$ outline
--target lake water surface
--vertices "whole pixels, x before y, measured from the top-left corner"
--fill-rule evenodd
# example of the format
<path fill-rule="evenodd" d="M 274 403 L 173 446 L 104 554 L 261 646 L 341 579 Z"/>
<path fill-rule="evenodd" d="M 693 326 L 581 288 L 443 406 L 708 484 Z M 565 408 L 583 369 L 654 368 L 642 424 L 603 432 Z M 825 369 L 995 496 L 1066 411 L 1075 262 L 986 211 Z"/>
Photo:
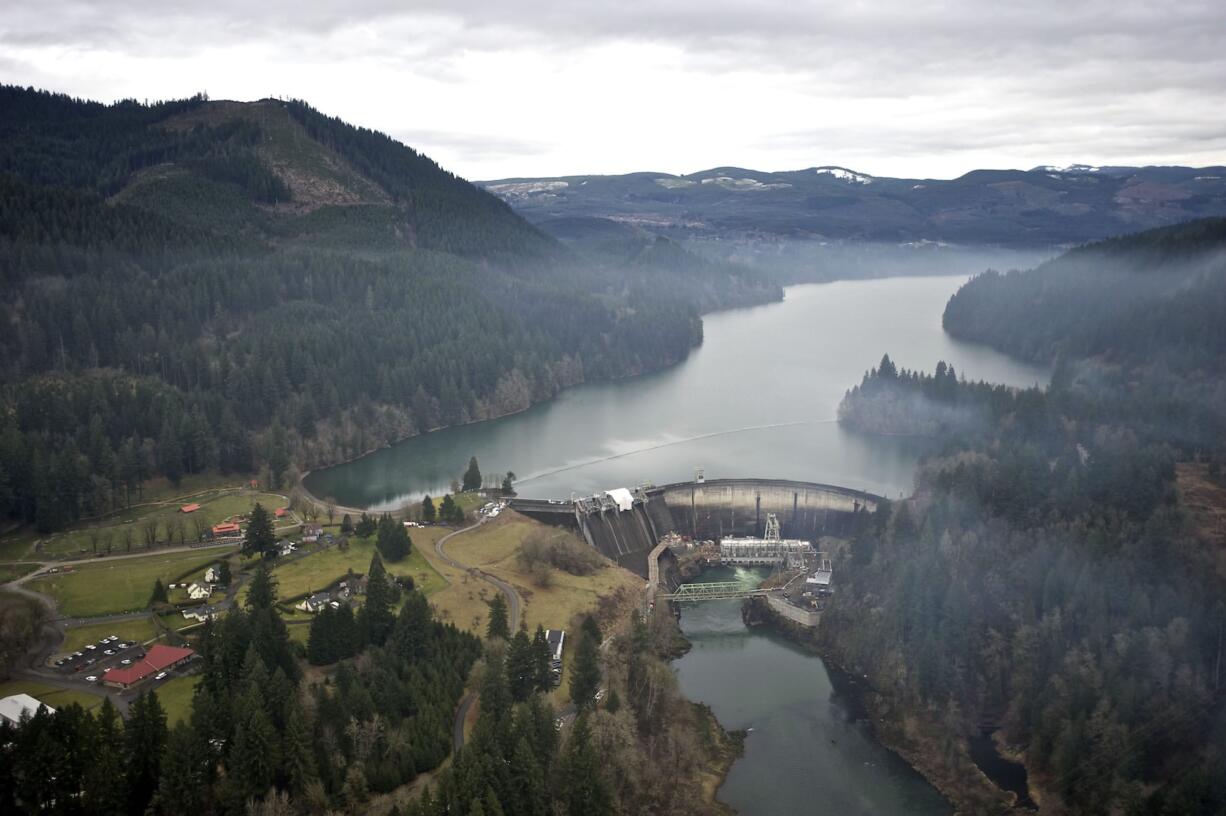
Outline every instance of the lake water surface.
<path fill-rule="evenodd" d="M 305 482 L 314 495 L 349 506 L 393 509 L 426 493 L 438 496 L 460 475 L 474 454 L 486 474 L 512 470 L 521 478 L 515 487 L 522 496 L 556 499 L 649 481 L 659 484 L 693 478 L 695 467 L 704 467 L 707 477 L 767 477 L 826 482 L 894 496 L 910 490 L 917 449 L 903 440 L 865 437 L 838 427 L 834 420 L 840 397 L 888 352 L 900 367 L 931 369 L 942 359 L 970 378 L 1022 385 L 1047 382 L 1049 373 L 982 347 L 953 341 L 941 330 L 941 314 L 948 299 L 963 281 L 963 277 L 921 277 L 789 286 L 784 302 L 706 316 L 704 343 L 682 363 L 662 372 L 623 381 L 580 386 L 518 415 L 415 437 L 351 463 L 312 473 Z"/>

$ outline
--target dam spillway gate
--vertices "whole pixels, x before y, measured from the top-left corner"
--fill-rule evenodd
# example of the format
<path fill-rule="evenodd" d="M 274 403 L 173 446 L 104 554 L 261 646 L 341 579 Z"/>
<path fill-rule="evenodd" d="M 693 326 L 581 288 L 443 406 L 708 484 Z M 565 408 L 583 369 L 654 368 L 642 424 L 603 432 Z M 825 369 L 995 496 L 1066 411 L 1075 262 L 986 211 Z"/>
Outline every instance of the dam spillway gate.
<path fill-rule="evenodd" d="M 880 497 L 863 491 L 819 483 L 766 479 L 716 479 L 612 490 L 602 494 L 569 500 L 512 499 L 509 506 L 528 517 L 574 530 L 603 555 L 647 579 L 649 555 L 665 535 L 674 534 L 691 541 L 718 540 L 731 536 L 763 536 L 769 514 L 777 517 L 783 537 L 816 542 L 822 536 L 848 537 L 858 513 L 875 511 Z M 675 589 L 678 584 L 666 564 L 673 556 L 666 547 L 661 554 L 661 585 Z"/>

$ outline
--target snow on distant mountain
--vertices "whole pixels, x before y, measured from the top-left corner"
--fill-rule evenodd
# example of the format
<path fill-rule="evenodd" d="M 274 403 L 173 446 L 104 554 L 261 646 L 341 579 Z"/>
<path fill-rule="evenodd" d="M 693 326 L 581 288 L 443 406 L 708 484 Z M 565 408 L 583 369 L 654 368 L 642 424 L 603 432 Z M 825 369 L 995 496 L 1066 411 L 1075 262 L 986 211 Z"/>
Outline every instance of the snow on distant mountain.
<path fill-rule="evenodd" d="M 864 175 L 839 167 L 818 167 L 814 172 L 818 174 L 825 174 L 850 183 L 865 185 L 871 184 L 873 180 L 870 176 Z"/>

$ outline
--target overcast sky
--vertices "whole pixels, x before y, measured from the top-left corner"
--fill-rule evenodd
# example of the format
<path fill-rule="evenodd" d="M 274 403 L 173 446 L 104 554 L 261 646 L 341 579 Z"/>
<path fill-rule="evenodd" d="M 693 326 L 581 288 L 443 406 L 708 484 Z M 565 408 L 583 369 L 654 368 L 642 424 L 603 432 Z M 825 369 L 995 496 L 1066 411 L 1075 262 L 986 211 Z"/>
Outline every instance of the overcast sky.
<path fill-rule="evenodd" d="M 637 171 L 684 173 L 725 165 L 781 171 L 830 164 L 879 175 L 947 178 L 978 167 L 1030 167 L 1040 164 L 1226 164 L 1226 3 L 1221 0 L 875 0 L 652 0 L 422 0 L 351 0 L 342 4 L 312 0 L 4 0 L 0 5 L 0 80 L 109 101 L 119 98 L 162 99 L 204 91 L 214 99 L 303 98 L 322 111 L 387 132 L 469 179 Z"/>

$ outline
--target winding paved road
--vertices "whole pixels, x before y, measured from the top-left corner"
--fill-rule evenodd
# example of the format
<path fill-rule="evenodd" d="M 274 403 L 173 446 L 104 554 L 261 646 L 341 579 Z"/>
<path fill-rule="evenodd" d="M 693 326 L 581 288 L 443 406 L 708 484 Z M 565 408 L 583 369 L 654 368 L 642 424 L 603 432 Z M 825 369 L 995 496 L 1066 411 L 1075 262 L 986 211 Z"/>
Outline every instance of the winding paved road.
<path fill-rule="evenodd" d="M 476 567 L 462 563 L 448 555 L 444 548 L 445 543 L 454 537 L 473 530 L 480 526 L 486 519 L 480 519 L 473 524 L 447 534 L 436 541 L 434 547 L 437 555 L 446 563 L 454 568 L 474 574 L 494 586 L 505 595 L 508 601 L 510 631 L 515 632 L 519 628 L 521 612 L 521 599 L 514 587 L 508 583 Z M 453 751 L 458 753 L 464 743 L 464 724 L 472 705 L 477 701 L 478 693 L 474 690 L 469 690 L 462 698 L 457 710 L 453 728 Z"/>

